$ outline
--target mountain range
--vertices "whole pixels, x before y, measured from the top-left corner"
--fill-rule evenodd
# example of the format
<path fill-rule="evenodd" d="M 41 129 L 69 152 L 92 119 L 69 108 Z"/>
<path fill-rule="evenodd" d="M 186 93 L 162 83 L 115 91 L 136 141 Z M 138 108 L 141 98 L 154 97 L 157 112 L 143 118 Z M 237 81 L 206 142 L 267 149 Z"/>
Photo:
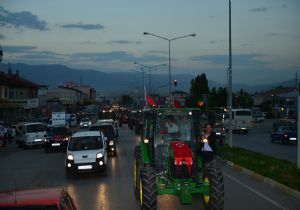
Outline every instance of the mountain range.
<path fill-rule="evenodd" d="M 56 87 L 66 82 L 74 81 L 80 84 L 87 85 L 97 90 L 113 92 L 123 94 L 128 93 L 132 93 L 136 91 L 141 91 L 143 86 L 143 77 L 141 72 L 113 72 L 109 73 L 96 70 L 82 69 L 75 69 L 62 65 L 55 64 L 47 65 L 31 65 L 19 63 L 11 65 L 14 74 L 18 70 L 21 77 L 41 85 L 46 85 L 50 88 Z M 148 74 L 144 74 L 144 83 L 147 90 L 151 89 L 151 93 L 157 93 L 164 94 L 169 92 L 169 75 L 152 74 L 150 79 Z M 233 83 L 233 91 L 243 89 L 248 92 L 252 93 L 261 91 L 265 91 L 279 86 L 288 87 L 295 85 L 295 79 L 289 80 L 278 83 L 255 85 L 252 86 L 238 83 Z M 177 90 L 189 92 L 191 81 L 196 76 L 185 74 L 172 75 L 178 81 L 175 90 Z M 208 79 L 209 88 L 216 87 L 225 87 L 226 85 Z M 7 72 L 8 64 L 2 64 L 0 70 Z M 148 85 L 151 78 L 151 86 Z M 174 85 L 171 89 L 174 90 Z"/>

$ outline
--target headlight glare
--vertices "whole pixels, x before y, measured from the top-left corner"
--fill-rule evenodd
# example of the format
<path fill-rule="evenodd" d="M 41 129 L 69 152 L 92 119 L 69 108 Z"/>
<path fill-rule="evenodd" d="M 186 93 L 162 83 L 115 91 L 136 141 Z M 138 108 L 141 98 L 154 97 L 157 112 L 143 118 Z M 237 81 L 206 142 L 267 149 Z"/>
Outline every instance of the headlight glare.
<path fill-rule="evenodd" d="M 70 160 L 74 160 L 74 156 L 70 154 L 68 154 L 67 159 Z"/>
<path fill-rule="evenodd" d="M 97 153 L 96 158 L 102 158 L 103 156 L 103 154 L 101 153 Z"/>

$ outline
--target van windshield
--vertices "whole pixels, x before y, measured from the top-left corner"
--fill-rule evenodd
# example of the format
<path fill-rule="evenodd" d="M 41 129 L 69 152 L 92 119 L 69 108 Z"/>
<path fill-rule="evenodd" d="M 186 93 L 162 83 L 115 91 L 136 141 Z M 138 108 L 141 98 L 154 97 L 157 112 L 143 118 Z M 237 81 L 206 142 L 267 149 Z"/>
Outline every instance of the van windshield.
<path fill-rule="evenodd" d="M 27 133 L 36 132 L 44 132 L 45 130 L 45 128 L 43 124 L 33 124 L 31 125 L 27 125 L 26 128 Z"/>
<path fill-rule="evenodd" d="M 92 150 L 101 149 L 103 148 L 103 144 L 102 140 L 100 136 L 85 136 L 81 137 L 72 137 L 69 142 L 68 149 L 72 151 L 87 150 Z"/>
<path fill-rule="evenodd" d="M 236 111 L 236 115 L 239 116 L 251 116 L 251 111 L 241 110 L 243 111 Z"/>

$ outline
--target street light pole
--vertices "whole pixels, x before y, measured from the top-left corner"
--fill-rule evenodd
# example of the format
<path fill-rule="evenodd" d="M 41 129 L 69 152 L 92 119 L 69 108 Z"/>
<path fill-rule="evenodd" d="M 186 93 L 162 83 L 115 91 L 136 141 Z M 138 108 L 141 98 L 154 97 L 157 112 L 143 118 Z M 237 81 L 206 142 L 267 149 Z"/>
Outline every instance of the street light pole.
<path fill-rule="evenodd" d="M 155 70 L 159 70 L 157 69 L 152 69 L 154 68 L 162 66 L 166 66 L 166 64 L 162 64 L 153 66 L 149 66 L 142 64 L 138 62 L 134 62 L 134 64 L 137 64 L 148 69 L 149 75 L 149 85 L 148 83 L 149 89 L 149 95 L 151 92 L 151 71 Z"/>
<path fill-rule="evenodd" d="M 171 70 L 171 58 L 170 53 L 171 45 L 171 41 L 182 38 L 188 37 L 191 36 L 189 37 L 194 37 L 196 36 L 195 32 L 194 34 L 191 34 L 187 35 L 174 38 L 170 39 L 153 34 L 151 33 L 145 32 L 142 34 L 147 35 L 151 35 L 158 38 L 165 40 L 167 40 L 169 44 L 169 103 L 171 107 L 172 101 L 172 87 Z"/>
<path fill-rule="evenodd" d="M 232 51 L 231 34 L 231 0 L 229 0 L 229 59 L 228 76 L 228 99 L 229 117 L 229 123 L 228 136 L 229 146 L 231 147 L 233 146 L 232 131 Z"/>

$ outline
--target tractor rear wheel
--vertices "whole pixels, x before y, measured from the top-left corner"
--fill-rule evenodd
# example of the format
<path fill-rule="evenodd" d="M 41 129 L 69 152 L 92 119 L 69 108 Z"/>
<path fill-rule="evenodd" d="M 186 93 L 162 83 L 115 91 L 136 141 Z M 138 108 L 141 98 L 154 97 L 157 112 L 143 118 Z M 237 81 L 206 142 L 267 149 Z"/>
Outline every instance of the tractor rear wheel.
<path fill-rule="evenodd" d="M 156 183 L 155 170 L 151 167 L 142 167 L 140 173 L 139 187 L 140 189 L 140 201 L 141 209 L 144 210 L 156 210 L 157 206 L 157 194 Z"/>
<path fill-rule="evenodd" d="M 140 174 L 140 170 L 142 162 L 141 155 L 140 147 L 138 146 L 136 146 L 134 152 L 134 167 L 133 171 L 134 175 L 134 191 L 136 199 L 140 200 L 140 193 L 139 184 Z"/>
<path fill-rule="evenodd" d="M 205 209 L 208 210 L 223 210 L 224 206 L 224 184 L 223 175 L 221 169 L 214 164 L 207 164 L 204 171 L 204 181 L 209 185 L 209 189 L 210 193 L 209 196 L 205 195 L 204 194 L 204 199 Z"/>

